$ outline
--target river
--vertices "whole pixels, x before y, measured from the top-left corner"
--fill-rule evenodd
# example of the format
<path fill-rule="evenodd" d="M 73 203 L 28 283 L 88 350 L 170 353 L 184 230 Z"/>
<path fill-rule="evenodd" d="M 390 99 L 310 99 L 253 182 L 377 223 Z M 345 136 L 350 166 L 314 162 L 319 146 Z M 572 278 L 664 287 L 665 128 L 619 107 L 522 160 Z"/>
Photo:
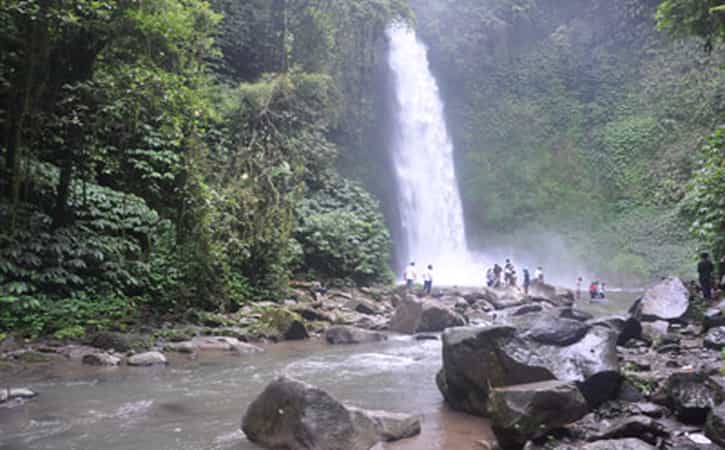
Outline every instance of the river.
<path fill-rule="evenodd" d="M 22 406 L 10 409 L 0 407 L 0 450 L 51 449 L 104 450 L 259 449 L 238 430 L 243 410 L 277 374 L 286 374 L 323 388 L 342 401 L 360 407 L 418 414 L 422 416 L 422 434 L 417 437 L 381 447 L 387 449 L 410 450 L 481 450 L 477 440 L 492 438 L 491 432 L 486 420 L 450 411 L 444 403 L 434 381 L 435 374 L 441 368 L 441 341 L 418 341 L 408 336 L 392 336 L 387 342 L 350 346 L 331 346 L 315 340 L 267 345 L 264 352 L 245 356 L 201 355 L 196 361 L 180 355 L 171 358 L 169 366 L 157 368 L 124 367 L 105 369 L 82 366 L 78 361 L 36 366 L 4 379 L 2 383 L 12 387 L 27 386 L 39 393 L 38 397 Z M 636 293 L 616 293 L 605 303 L 580 302 L 580 307 L 598 315 L 625 311 Z"/>

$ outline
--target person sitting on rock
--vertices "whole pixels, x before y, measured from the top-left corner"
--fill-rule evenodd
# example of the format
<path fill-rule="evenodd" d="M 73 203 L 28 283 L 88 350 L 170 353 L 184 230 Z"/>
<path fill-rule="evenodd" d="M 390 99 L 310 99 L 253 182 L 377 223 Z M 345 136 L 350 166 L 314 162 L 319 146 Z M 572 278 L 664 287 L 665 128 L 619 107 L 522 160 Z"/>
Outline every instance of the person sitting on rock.
<path fill-rule="evenodd" d="M 409 289 L 412 289 L 417 278 L 417 274 L 415 268 L 415 262 L 411 262 L 409 266 L 406 269 L 404 273 L 404 279 L 406 283 L 406 287 Z"/>
<path fill-rule="evenodd" d="M 598 297 L 601 299 L 607 298 L 606 297 L 606 292 L 605 294 L 606 288 L 606 283 L 602 282 L 599 285 L 598 293 Z"/>
<path fill-rule="evenodd" d="M 426 294 L 430 295 L 432 291 L 433 273 L 433 266 L 429 264 L 424 272 L 422 276 L 424 282 L 423 289 Z"/>

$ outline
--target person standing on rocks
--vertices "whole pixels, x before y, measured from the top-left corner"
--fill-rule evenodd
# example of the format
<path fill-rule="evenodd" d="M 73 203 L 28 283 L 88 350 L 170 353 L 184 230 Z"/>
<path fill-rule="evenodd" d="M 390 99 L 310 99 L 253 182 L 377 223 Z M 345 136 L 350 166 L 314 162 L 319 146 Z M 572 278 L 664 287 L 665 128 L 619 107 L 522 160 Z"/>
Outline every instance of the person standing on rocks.
<path fill-rule="evenodd" d="M 494 268 L 489 268 L 486 273 L 486 281 L 487 287 L 493 287 L 495 283 L 495 275 L 493 269 Z"/>
<path fill-rule="evenodd" d="M 714 270 L 714 266 L 710 259 L 708 252 L 704 252 L 700 255 L 701 259 L 697 267 L 698 275 L 703 297 L 708 300 L 712 300 L 712 278 Z"/>
<path fill-rule="evenodd" d="M 496 263 L 494 266 L 493 270 L 495 278 L 494 287 L 498 288 L 499 287 L 501 286 L 502 275 L 503 269 Z"/>
<path fill-rule="evenodd" d="M 412 289 L 417 278 L 417 274 L 415 268 L 415 263 L 413 260 L 406 269 L 404 273 L 404 277 L 407 289 Z"/>
<path fill-rule="evenodd" d="M 510 259 L 506 259 L 506 262 L 504 268 L 504 276 L 505 284 L 507 287 L 515 285 L 514 284 L 513 279 L 515 271 L 513 264 L 511 263 Z"/>
<path fill-rule="evenodd" d="M 430 295 L 432 291 L 433 273 L 433 266 L 429 264 L 424 272 L 422 276 L 424 284 L 423 287 L 424 292 L 428 295 Z"/>
<path fill-rule="evenodd" d="M 719 268 L 718 272 L 719 280 L 719 289 L 721 293 L 725 292 L 725 256 L 722 256 L 719 262 Z"/>
<path fill-rule="evenodd" d="M 530 281 L 530 276 L 529 272 L 527 268 L 523 268 L 523 283 L 524 295 L 528 295 L 529 288 L 531 280 Z"/>
<path fill-rule="evenodd" d="M 578 277 L 576 281 L 576 300 L 581 300 L 581 289 L 583 281 L 582 277 Z"/>

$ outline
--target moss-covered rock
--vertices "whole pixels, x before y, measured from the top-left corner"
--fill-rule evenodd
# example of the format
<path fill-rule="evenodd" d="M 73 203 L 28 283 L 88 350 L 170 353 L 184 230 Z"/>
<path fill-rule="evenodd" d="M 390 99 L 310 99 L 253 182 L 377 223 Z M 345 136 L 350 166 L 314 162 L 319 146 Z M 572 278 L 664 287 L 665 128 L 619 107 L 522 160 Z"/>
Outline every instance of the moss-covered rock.
<path fill-rule="evenodd" d="M 91 337 L 88 343 L 94 347 L 106 350 L 115 350 L 121 352 L 126 352 L 132 350 L 136 351 L 148 349 L 153 345 L 152 337 L 148 335 L 132 334 L 126 334 L 115 332 L 102 331 L 95 334 Z"/>
<path fill-rule="evenodd" d="M 260 310 L 260 319 L 249 328 L 252 333 L 276 340 L 297 340 L 309 337 L 305 323 L 300 315 L 286 308 L 279 306 L 270 306 Z"/>

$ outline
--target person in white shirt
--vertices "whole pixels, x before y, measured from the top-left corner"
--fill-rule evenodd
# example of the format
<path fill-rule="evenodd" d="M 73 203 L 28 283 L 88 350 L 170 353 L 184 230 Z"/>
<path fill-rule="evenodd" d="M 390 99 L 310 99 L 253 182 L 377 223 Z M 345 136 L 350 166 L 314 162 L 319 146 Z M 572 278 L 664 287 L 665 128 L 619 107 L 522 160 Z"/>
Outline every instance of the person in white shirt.
<path fill-rule="evenodd" d="M 538 282 L 543 283 L 544 281 L 544 275 L 543 270 L 541 266 L 538 266 L 534 274 L 534 280 Z"/>
<path fill-rule="evenodd" d="M 404 279 L 406 283 L 406 287 L 411 290 L 414 286 L 414 283 L 417 277 L 415 266 L 415 262 L 411 262 L 409 266 L 406 269 L 404 273 Z"/>
<path fill-rule="evenodd" d="M 429 264 L 423 274 L 423 278 L 424 284 L 423 289 L 425 293 L 429 295 L 432 291 L 433 273 L 433 266 Z"/>

